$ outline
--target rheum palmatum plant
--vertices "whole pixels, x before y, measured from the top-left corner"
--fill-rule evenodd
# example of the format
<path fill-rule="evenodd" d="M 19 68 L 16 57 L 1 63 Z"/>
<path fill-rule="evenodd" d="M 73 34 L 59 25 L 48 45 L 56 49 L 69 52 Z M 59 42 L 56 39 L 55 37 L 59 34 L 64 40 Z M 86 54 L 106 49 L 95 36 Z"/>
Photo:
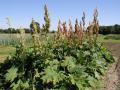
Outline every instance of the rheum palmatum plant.
<path fill-rule="evenodd" d="M 36 25 L 34 20 L 32 20 L 32 26 L 33 24 L 32 32 L 33 46 L 28 48 L 24 51 L 24 57 L 19 57 L 22 56 L 19 52 L 22 48 L 16 48 L 16 54 L 9 59 L 9 57 L 4 63 L 0 64 L 0 89 L 5 90 L 58 90 L 96 90 L 96 84 L 101 80 L 101 76 L 105 74 L 105 72 L 110 64 L 114 62 L 114 60 L 110 52 L 106 49 L 102 43 L 98 42 L 97 41 L 97 32 L 99 27 L 97 19 L 97 11 L 95 11 L 94 18 L 93 22 L 89 26 L 86 31 L 85 28 L 85 14 L 83 14 L 82 23 L 79 24 L 78 20 L 76 20 L 75 29 L 74 31 L 71 24 L 71 22 L 69 22 L 69 27 L 68 29 L 66 23 L 58 23 L 58 30 L 59 30 L 57 35 L 60 35 L 53 38 L 45 39 L 46 37 L 44 39 L 46 43 L 41 43 L 42 47 L 43 48 L 37 48 L 39 47 L 39 43 L 40 41 L 36 35 L 38 34 L 36 29 Z M 88 35 L 87 39 L 85 36 Z M 37 50 L 37 54 L 35 53 Z"/>

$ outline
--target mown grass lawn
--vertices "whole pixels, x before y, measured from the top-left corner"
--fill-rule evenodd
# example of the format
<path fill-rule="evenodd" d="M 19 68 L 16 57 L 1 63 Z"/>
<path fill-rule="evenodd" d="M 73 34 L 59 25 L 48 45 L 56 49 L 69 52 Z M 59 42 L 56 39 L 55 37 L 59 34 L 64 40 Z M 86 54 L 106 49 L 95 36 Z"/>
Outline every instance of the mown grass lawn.
<path fill-rule="evenodd" d="M 0 48 L 0 62 L 3 62 L 7 56 L 8 57 L 11 53 L 12 55 L 15 51 L 15 47 L 11 46 L 5 46 L 1 45 Z"/>

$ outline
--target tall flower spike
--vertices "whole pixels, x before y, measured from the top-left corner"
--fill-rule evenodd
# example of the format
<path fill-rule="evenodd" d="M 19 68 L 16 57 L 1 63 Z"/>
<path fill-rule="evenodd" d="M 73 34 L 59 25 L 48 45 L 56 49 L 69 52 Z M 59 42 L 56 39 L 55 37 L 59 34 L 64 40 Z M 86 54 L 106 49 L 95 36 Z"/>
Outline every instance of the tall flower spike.
<path fill-rule="evenodd" d="M 76 18 L 75 27 L 75 33 L 77 34 L 79 30 L 79 26 L 78 21 Z"/>
<path fill-rule="evenodd" d="M 19 39 L 20 43 L 20 54 L 21 52 L 20 56 L 23 58 L 25 54 L 26 47 L 25 46 L 25 39 L 26 41 L 25 36 L 25 30 L 20 27 L 19 33 L 20 31 L 19 37 L 20 35 Z"/>
<path fill-rule="evenodd" d="M 44 19 L 45 23 L 43 28 L 43 32 L 48 33 L 50 28 L 50 21 L 48 9 L 47 5 L 45 3 L 44 10 Z"/>
<path fill-rule="evenodd" d="M 83 36 L 83 28 L 81 20 L 80 23 L 80 32 Z"/>
<path fill-rule="evenodd" d="M 97 21 L 96 24 L 96 33 L 95 42 L 96 42 L 99 32 L 99 21 Z"/>
<path fill-rule="evenodd" d="M 94 11 L 94 15 L 93 13 L 94 18 L 93 21 L 94 25 L 93 32 L 97 35 L 95 36 L 94 34 L 94 39 L 96 43 L 96 41 L 98 36 L 99 28 L 98 19 L 97 21 L 98 14 L 97 7 Z"/>
<path fill-rule="evenodd" d="M 37 34 L 37 28 L 34 18 L 32 18 L 32 24 L 31 22 L 32 28 L 32 34 Z"/>
<path fill-rule="evenodd" d="M 94 11 L 94 15 L 93 13 L 94 19 L 95 24 L 97 22 L 98 12 L 97 7 Z"/>
<path fill-rule="evenodd" d="M 63 33 L 66 37 L 67 35 L 67 31 L 66 22 L 65 22 L 62 24 L 63 28 Z"/>
<path fill-rule="evenodd" d="M 70 37 L 71 39 L 72 35 L 72 28 L 73 30 L 71 20 L 69 18 L 69 26 L 68 37 Z"/>
<path fill-rule="evenodd" d="M 83 12 L 82 23 L 83 21 L 83 29 L 85 25 L 85 12 Z"/>
<path fill-rule="evenodd" d="M 34 45 L 34 49 L 37 50 L 38 50 L 38 47 L 40 47 L 40 43 L 39 36 L 37 29 L 37 26 L 33 17 L 32 19 L 31 25 L 32 29 L 31 27 L 32 31 L 32 37 Z"/>
<path fill-rule="evenodd" d="M 82 22 L 80 20 L 79 32 L 78 33 L 78 37 L 80 41 L 81 45 L 82 43 L 83 33 L 83 29 Z"/>
<path fill-rule="evenodd" d="M 72 29 L 72 24 L 70 18 L 69 21 L 69 31 L 72 31 L 73 27 Z"/>
<path fill-rule="evenodd" d="M 58 26 L 58 32 L 59 34 L 62 33 L 61 22 L 59 19 Z"/>

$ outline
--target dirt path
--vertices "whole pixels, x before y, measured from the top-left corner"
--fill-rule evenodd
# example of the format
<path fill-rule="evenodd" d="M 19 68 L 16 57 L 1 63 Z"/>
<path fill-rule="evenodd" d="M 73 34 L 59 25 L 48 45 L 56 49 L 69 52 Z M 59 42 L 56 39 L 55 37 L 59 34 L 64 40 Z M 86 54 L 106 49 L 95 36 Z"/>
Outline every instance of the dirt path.
<path fill-rule="evenodd" d="M 116 63 L 112 64 L 114 65 L 111 65 L 104 78 L 104 84 L 105 82 L 104 86 L 104 90 L 120 90 L 120 44 L 108 43 L 106 43 L 107 48 L 111 51 L 116 60 Z"/>

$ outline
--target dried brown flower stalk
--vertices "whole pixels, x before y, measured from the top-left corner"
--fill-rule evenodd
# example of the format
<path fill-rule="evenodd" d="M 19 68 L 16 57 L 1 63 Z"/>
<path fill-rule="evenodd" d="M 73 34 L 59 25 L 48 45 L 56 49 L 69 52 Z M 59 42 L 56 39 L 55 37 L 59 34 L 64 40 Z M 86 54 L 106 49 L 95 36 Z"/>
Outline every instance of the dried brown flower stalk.
<path fill-rule="evenodd" d="M 63 28 L 63 33 L 67 38 L 67 29 L 66 22 L 65 22 L 62 24 Z"/>
<path fill-rule="evenodd" d="M 88 30 L 88 34 L 90 43 L 94 42 L 93 41 L 93 34 L 94 30 L 93 32 L 94 28 L 94 23 L 90 23 L 90 24 L 87 29 Z"/>
<path fill-rule="evenodd" d="M 70 18 L 69 20 L 69 29 L 68 34 L 68 38 L 72 38 L 73 32 L 72 31 L 73 29 L 72 24 Z"/>
<path fill-rule="evenodd" d="M 82 44 L 83 34 L 83 29 L 82 22 L 80 21 L 79 34 L 80 43 Z"/>
<path fill-rule="evenodd" d="M 83 12 L 82 23 L 83 21 L 83 30 L 84 32 L 85 24 L 85 12 Z"/>
<path fill-rule="evenodd" d="M 95 34 L 96 34 L 94 38 L 95 39 L 95 43 L 96 41 L 98 36 L 99 30 L 99 23 L 97 19 L 98 15 L 98 13 L 97 9 L 95 9 L 94 13 L 93 17 L 94 16 L 93 22 L 94 24 L 94 29 L 93 29 Z"/>
<path fill-rule="evenodd" d="M 98 15 L 98 12 L 96 8 L 93 15 L 93 18 L 94 16 L 92 23 L 91 22 L 87 29 L 88 30 L 88 34 L 90 42 L 93 42 L 93 40 L 96 42 L 99 32 L 99 24 L 97 19 Z M 95 34 L 95 35 L 94 36 L 94 34 Z"/>
<path fill-rule="evenodd" d="M 59 19 L 58 26 L 58 31 L 62 32 L 61 21 Z"/>
<path fill-rule="evenodd" d="M 82 45 L 83 38 L 88 38 L 90 42 L 91 43 L 96 42 L 99 32 L 99 23 L 97 19 L 98 15 L 98 12 L 96 8 L 93 15 L 94 17 L 92 23 L 90 23 L 90 24 L 86 29 L 85 27 L 85 23 L 86 25 L 85 20 L 85 12 L 83 12 L 82 21 L 81 20 L 79 25 L 78 23 L 78 19 L 76 19 L 75 24 L 75 32 L 73 35 L 73 31 L 71 30 L 73 30 L 71 22 L 71 20 L 69 20 L 69 29 L 67 30 L 66 22 L 65 22 L 61 24 L 60 20 L 59 19 L 58 26 L 58 34 L 59 36 L 62 32 L 62 37 L 67 37 L 68 39 L 71 38 L 75 37 L 75 38 L 79 39 L 79 40 Z M 62 29 L 61 27 L 62 25 Z"/>
<path fill-rule="evenodd" d="M 58 27 L 58 33 L 57 31 L 58 35 L 61 35 L 62 33 L 61 21 L 59 20 L 58 25 L 57 29 Z"/>
<path fill-rule="evenodd" d="M 78 20 L 76 18 L 75 25 L 75 33 L 76 35 L 79 31 L 79 27 Z"/>

